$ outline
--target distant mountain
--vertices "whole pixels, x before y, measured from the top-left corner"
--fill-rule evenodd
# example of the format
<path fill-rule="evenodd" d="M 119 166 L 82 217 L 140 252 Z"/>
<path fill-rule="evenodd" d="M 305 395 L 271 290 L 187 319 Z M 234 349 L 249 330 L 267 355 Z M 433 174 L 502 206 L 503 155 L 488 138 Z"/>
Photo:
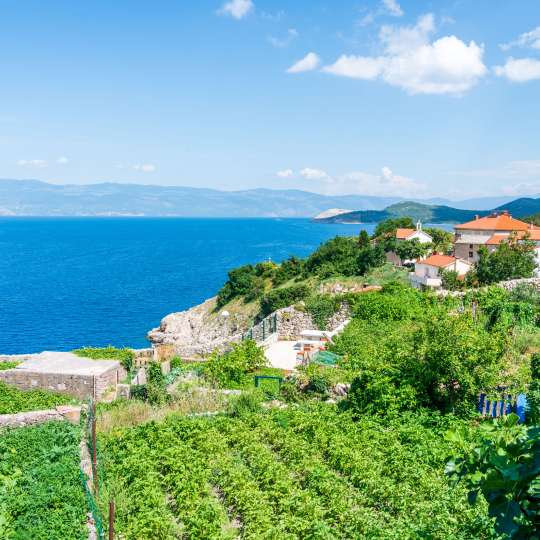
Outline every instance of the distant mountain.
<path fill-rule="evenodd" d="M 188 187 L 174 187 L 111 183 L 84 185 L 55 185 L 36 180 L 7 180 L 0 180 L 0 215 L 37 216 L 171 216 L 194 217 L 310 217 L 330 208 L 382 209 L 401 199 L 394 197 L 376 197 L 352 195 L 338 196 L 328 196 L 297 190 L 281 190 L 257 189 L 232 192 Z"/>
<path fill-rule="evenodd" d="M 391 205 L 383 210 L 367 210 L 350 212 L 327 218 L 316 220 L 325 223 L 366 223 L 382 221 L 386 219 L 407 216 L 425 223 L 460 223 L 470 221 L 477 215 L 484 216 L 494 211 L 508 210 L 511 215 L 517 218 L 523 218 L 540 211 L 540 199 L 522 198 L 505 204 L 491 210 L 470 210 L 460 209 L 444 205 L 431 205 L 415 202 L 402 202 Z"/>
<path fill-rule="evenodd" d="M 109 183 L 82 185 L 57 185 L 35 180 L 18 180 L 0 179 L 0 216 L 119 216 L 124 215 L 149 216 L 216 217 L 311 217 L 332 208 L 353 208 L 357 211 L 380 211 L 397 203 L 408 204 L 399 197 L 382 197 L 355 195 L 329 196 L 298 190 L 283 190 L 257 189 L 238 191 L 222 191 L 210 189 L 188 187 Z M 472 209 L 485 210 L 506 202 L 505 198 L 484 198 L 452 202 L 445 199 L 434 199 L 419 201 L 420 206 L 459 209 Z"/>

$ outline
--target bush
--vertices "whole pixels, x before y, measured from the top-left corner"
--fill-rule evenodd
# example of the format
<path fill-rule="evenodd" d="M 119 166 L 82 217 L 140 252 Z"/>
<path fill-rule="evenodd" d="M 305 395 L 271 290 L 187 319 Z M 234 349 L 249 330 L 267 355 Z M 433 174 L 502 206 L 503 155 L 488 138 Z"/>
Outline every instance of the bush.
<path fill-rule="evenodd" d="M 74 350 L 73 353 L 79 356 L 94 359 L 111 359 L 120 361 L 122 365 L 128 372 L 132 370 L 135 355 L 131 349 L 127 348 L 119 349 L 110 345 L 108 347 L 98 348 L 86 347 Z"/>
<path fill-rule="evenodd" d="M 216 352 L 212 353 L 208 361 L 204 367 L 204 373 L 211 381 L 220 386 L 226 386 L 230 384 L 241 384 L 246 374 L 252 373 L 258 369 L 266 366 L 266 359 L 263 351 L 253 340 L 246 340 L 234 345 L 231 351 L 221 355 Z"/>
<path fill-rule="evenodd" d="M 261 315 L 266 316 L 281 308 L 287 307 L 306 298 L 310 292 L 309 288 L 305 285 L 300 284 L 273 290 L 262 298 L 261 303 Z"/>
<path fill-rule="evenodd" d="M 306 309 L 311 316 L 313 321 L 319 330 L 325 330 L 327 326 L 329 319 L 340 309 L 343 302 L 343 298 L 338 296 L 328 295 L 313 295 L 306 300 L 305 305 Z"/>
<path fill-rule="evenodd" d="M 256 275 L 255 268 L 251 265 L 245 265 L 232 270 L 228 274 L 228 279 L 218 294 L 217 301 L 217 308 L 219 309 L 235 298 L 245 295 L 250 293 L 253 287 L 253 282 Z"/>
<path fill-rule="evenodd" d="M 354 276 L 358 274 L 358 265 L 357 258 L 359 249 L 356 239 L 347 237 L 342 237 L 338 236 L 322 245 L 307 258 L 305 265 L 305 271 L 309 274 L 321 275 L 321 270 L 325 277 L 332 275 Z"/>
<path fill-rule="evenodd" d="M 51 409 L 57 406 L 73 403 L 75 401 L 72 397 L 43 390 L 36 390 L 22 391 L 13 386 L 0 382 L 0 414 L 10 414 L 27 411 Z"/>
<path fill-rule="evenodd" d="M 229 407 L 229 415 L 236 417 L 242 417 L 261 412 L 262 409 L 261 404 L 264 398 L 260 392 L 256 391 L 252 391 L 248 392 L 244 391 L 232 400 Z"/>
<path fill-rule="evenodd" d="M 454 291 L 460 291 L 464 289 L 465 284 L 464 280 L 459 279 L 459 274 L 454 270 L 443 270 L 441 273 L 442 284 L 442 288 L 447 290 Z"/>
<path fill-rule="evenodd" d="M 532 424 L 539 425 L 540 423 L 540 353 L 534 353 L 531 358 L 531 382 L 527 394 L 528 411 L 527 418 L 528 422 Z"/>
<path fill-rule="evenodd" d="M 178 369 L 182 369 L 183 367 L 183 363 L 182 359 L 178 356 L 174 356 L 170 361 L 170 364 L 171 370 L 178 368 Z"/>

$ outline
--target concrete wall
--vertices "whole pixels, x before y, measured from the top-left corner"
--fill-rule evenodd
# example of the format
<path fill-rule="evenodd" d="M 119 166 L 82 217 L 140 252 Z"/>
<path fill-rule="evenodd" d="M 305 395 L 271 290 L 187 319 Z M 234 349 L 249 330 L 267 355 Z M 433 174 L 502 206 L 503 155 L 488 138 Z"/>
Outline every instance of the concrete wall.
<path fill-rule="evenodd" d="M 112 368 L 98 376 L 84 375 L 71 375 L 59 373 L 50 373 L 32 372 L 24 370 L 15 369 L 0 371 L 0 380 L 6 383 L 14 386 L 21 390 L 33 390 L 42 389 L 72 396 L 81 399 L 86 399 L 94 396 L 98 399 L 102 396 L 109 387 L 113 387 L 125 377 L 127 372 L 122 368 Z"/>

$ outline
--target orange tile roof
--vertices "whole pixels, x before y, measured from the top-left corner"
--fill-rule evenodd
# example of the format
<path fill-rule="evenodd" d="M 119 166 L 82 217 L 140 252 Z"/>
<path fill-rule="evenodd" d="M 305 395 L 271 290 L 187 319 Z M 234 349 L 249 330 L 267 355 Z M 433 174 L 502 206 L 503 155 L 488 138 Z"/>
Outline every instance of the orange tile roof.
<path fill-rule="evenodd" d="M 518 238 L 527 238 L 534 241 L 540 241 L 540 229 L 536 228 L 530 228 L 525 231 L 519 231 Z M 512 235 L 499 234 L 495 234 L 490 237 L 486 243 L 486 245 L 498 245 L 504 241 L 510 239 Z"/>
<path fill-rule="evenodd" d="M 478 230 L 510 231 L 524 231 L 529 229 L 530 225 L 522 221 L 512 218 L 508 213 L 504 213 L 497 215 L 493 215 L 476 219 L 463 224 L 456 225 L 454 229 L 463 230 L 461 229 Z"/>
<path fill-rule="evenodd" d="M 405 239 L 407 238 L 415 232 L 416 232 L 416 229 L 406 228 L 398 228 L 395 235 L 397 239 Z"/>
<path fill-rule="evenodd" d="M 457 260 L 456 257 L 445 255 L 435 254 L 430 256 L 425 259 L 417 261 L 420 264 L 424 264 L 436 267 L 444 268 L 452 264 Z"/>

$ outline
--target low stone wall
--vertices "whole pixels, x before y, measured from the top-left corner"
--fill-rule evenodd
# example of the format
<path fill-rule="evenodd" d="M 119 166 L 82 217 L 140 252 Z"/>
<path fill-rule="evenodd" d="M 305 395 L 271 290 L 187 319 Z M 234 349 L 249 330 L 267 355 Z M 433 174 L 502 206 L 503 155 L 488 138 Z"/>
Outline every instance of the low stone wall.
<path fill-rule="evenodd" d="M 12 428 L 23 427 L 31 425 L 38 424 L 50 421 L 58 421 L 67 420 L 73 423 L 78 423 L 80 419 L 81 407 L 67 406 L 60 406 L 54 409 L 24 412 L 12 414 L 8 414 L 0 415 L 0 428 L 10 427 Z"/>
<path fill-rule="evenodd" d="M 508 291 L 511 291 L 523 284 L 532 286 L 540 292 L 540 277 L 535 277 L 533 278 L 528 278 L 516 279 L 503 282 L 499 283 L 498 285 Z"/>
<path fill-rule="evenodd" d="M 277 324 L 279 339 L 286 340 L 300 339 L 300 333 L 304 330 L 317 328 L 309 312 L 296 309 L 293 305 L 286 308 L 281 309 L 276 312 L 277 318 Z M 350 308 L 345 302 L 337 313 L 335 313 L 329 320 L 325 330 L 332 331 L 350 318 Z"/>
<path fill-rule="evenodd" d="M 32 372 L 27 370 L 15 369 L 0 371 L 0 380 L 6 383 L 14 386 L 21 390 L 30 390 L 43 389 L 72 396 L 81 399 L 86 399 L 94 396 L 96 399 L 100 399 L 105 392 L 110 387 L 116 387 L 116 384 L 126 376 L 124 368 L 112 368 L 98 376 L 88 375 L 74 375 L 59 373 Z"/>

